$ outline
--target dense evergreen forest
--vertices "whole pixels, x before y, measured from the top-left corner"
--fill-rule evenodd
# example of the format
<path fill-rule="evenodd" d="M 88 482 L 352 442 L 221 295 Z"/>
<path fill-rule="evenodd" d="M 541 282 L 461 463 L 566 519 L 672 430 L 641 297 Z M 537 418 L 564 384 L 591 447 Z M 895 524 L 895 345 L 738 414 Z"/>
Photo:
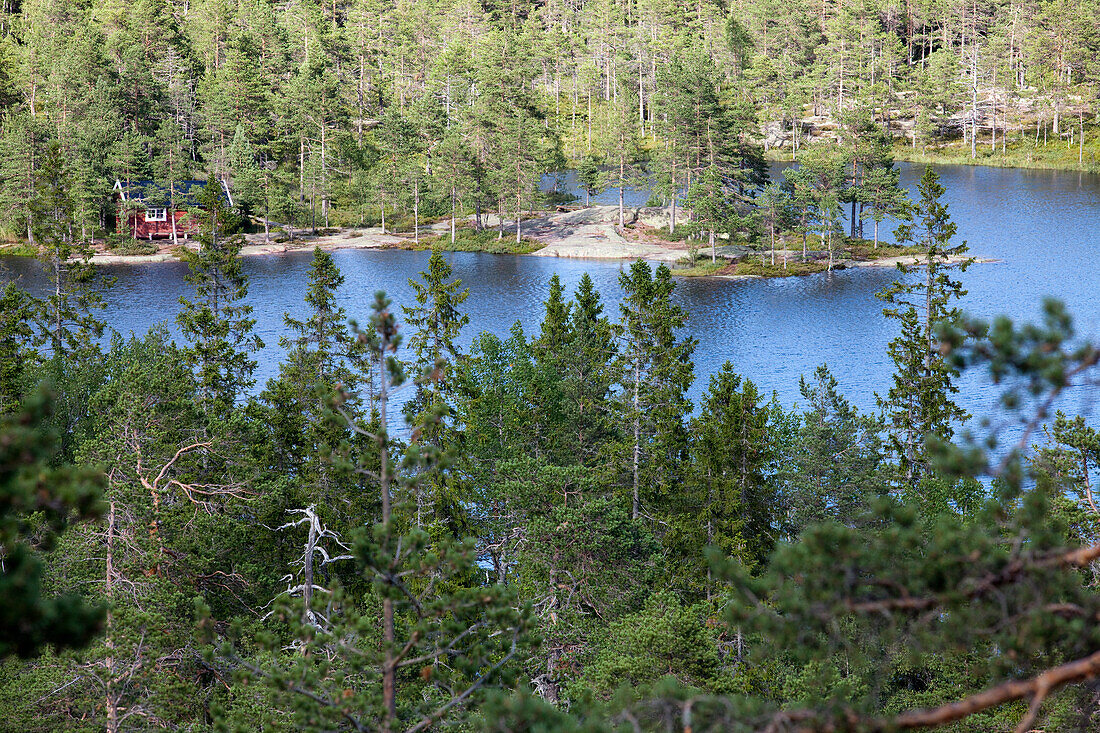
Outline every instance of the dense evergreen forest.
<path fill-rule="evenodd" d="M 100 308 L 106 279 L 58 243 L 48 264 L 53 286 L 40 298 L 8 283 L 0 297 L 0 724 L 6 730 L 578 731 L 891 731 L 943 727 L 955 731 L 1091 731 L 1100 723 L 1100 595 L 1096 591 L 1100 520 L 1094 497 L 1100 437 L 1083 419 L 1049 412 L 1060 393 L 1097 387 L 1100 351 L 1076 337 L 1069 314 L 1050 300 L 1038 325 L 964 318 L 958 272 L 969 264 L 930 168 L 897 238 L 920 249 L 924 263 L 878 294 L 897 333 L 889 346 L 895 377 L 871 414 L 854 409 L 825 365 L 803 378 L 801 406 L 783 406 L 727 362 L 693 405 L 694 348 L 668 267 L 636 262 L 621 273 L 622 305 L 611 313 L 586 275 L 571 294 L 551 278 L 538 333 L 480 334 L 468 350 L 458 348 L 468 293 L 439 250 L 412 280 L 413 301 L 394 305 L 380 291 L 361 322 L 350 320 L 336 295 L 344 280 L 330 253 L 314 250 L 302 318 L 285 317 L 279 373 L 263 385 L 253 378 L 259 349 L 240 260 L 240 221 L 212 181 L 201 193 L 199 248 L 187 254 L 193 295 L 180 303 L 177 341 L 162 324 L 143 335 L 111 335 Z M 1013 446 L 997 442 L 955 402 L 964 369 L 978 369 L 1003 388 L 1002 412 L 1020 419 Z M 54 223 L 43 239 L 64 243 L 73 206 L 59 144 L 44 156 L 34 195 Z"/>
<path fill-rule="evenodd" d="M 347 0 L 290 2 L 199 0 L 4 0 L 0 10 L 0 221 L 5 236 L 34 239 L 33 177 L 53 143 L 70 169 L 76 223 L 85 239 L 111 227 L 113 182 L 155 178 L 175 196 L 174 182 L 215 177 L 231 183 L 247 213 L 287 225 L 409 227 L 409 218 L 469 214 L 516 214 L 536 205 L 539 174 L 573 167 L 590 171 L 586 184 L 596 190 L 645 176 L 665 202 L 698 182 L 698 200 L 719 185 L 743 199 L 758 189 L 761 153 L 795 155 L 813 137 L 852 147 L 859 129 L 876 124 L 910 154 L 951 148 L 964 157 L 1018 164 L 1095 166 L 1094 121 L 1096 110 L 1100 11 L 1092 0 L 886 0 L 718 2 L 714 0 L 614 0 L 522 2 Z M 695 200 L 694 215 L 717 204 Z"/>

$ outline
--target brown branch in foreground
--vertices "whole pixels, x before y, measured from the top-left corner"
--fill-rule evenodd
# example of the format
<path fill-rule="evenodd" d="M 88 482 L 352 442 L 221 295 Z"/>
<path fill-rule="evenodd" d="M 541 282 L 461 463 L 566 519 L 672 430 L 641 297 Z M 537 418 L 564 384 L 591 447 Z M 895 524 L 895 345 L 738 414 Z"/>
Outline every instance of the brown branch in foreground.
<path fill-rule="evenodd" d="M 843 725 L 839 719 L 828 720 L 822 713 L 810 710 L 781 711 L 775 714 L 763 730 L 767 733 L 793 729 L 799 733 L 835 733 L 861 725 L 863 729 L 878 731 L 913 730 L 935 728 L 949 724 L 1003 704 L 1024 699 L 1030 700 L 1029 709 L 1017 728 L 1018 733 L 1029 729 L 1038 713 L 1041 704 L 1051 692 L 1068 684 L 1100 678 L 1100 650 L 1090 655 L 1052 668 L 1030 679 L 1008 681 L 960 700 L 937 707 L 911 710 L 888 719 L 863 719 L 850 710 L 843 713 Z"/>
<path fill-rule="evenodd" d="M 974 714 L 1005 703 L 1022 699 L 1032 699 L 1034 712 L 1038 713 L 1038 704 L 1052 691 L 1067 684 L 1096 678 L 1100 673 L 1100 650 L 1088 656 L 1050 669 L 1030 679 L 1024 680 L 1011 680 L 961 700 L 935 708 L 914 710 L 903 713 L 890 721 L 892 727 L 903 730 L 934 727 L 957 721 Z M 1024 723 L 1030 722 L 1025 718 Z"/>
<path fill-rule="evenodd" d="M 998 572 L 982 579 L 965 592 L 965 597 L 973 599 L 1017 580 L 1024 571 L 1032 569 L 1084 568 L 1100 558 L 1100 543 L 1068 551 L 1062 550 L 1037 557 L 1014 559 Z M 943 596 L 927 596 L 921 597 L 904 596 L 897 598 L 890 598 L 862 601 L 850 601 L 846 604 L 848 612 L 860 614 L 877 613 L 887 613 L 891 611 L 921 611 L 937 606 L 943 602 Z"/>

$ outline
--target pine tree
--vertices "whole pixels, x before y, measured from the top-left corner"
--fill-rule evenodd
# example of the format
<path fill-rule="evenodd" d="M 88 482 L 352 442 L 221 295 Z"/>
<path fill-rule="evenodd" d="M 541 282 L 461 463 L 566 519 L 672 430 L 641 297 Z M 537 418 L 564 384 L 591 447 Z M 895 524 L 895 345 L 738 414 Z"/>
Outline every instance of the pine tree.
<path fill-rule="evenodd" d="M 405 200 L 405 190 L 402 183 L 410 159 L 414 156 L 419 142 L 415 127 L 397 108 L 390 107 L 384 114 L 375 133 L 378 140 L 379 158 L 375 173 L 381 217 L 382 232 L 386 234 L 386 211 L 388 205 L 392 210 L 401 201 Z"/>
<path fill-rule="evenodd" d="M 469 545 L 448 539 L 434 543 L 419 528 L 402 535 L 395 512 L 403 498 L 417 494 L 415 483 L 433 457 L 419 450 L 416 441 L 399 457 L 385 427 L 392 390 L 403 382 L 403 367 L 395 355 L 401 339 L 385 293 L 377 293 L 369 334 L 359 334 L 383 367 L 378 393 L 380 419 L 376 425 L 349 424 L 351 429 L 376 445 L 379 465 L 352 464 L 349 469 L 377 485 L 382 509 L 380 521 L 356 532 L 351 551 L 339 560 L 355 563 L 360 576 L 369 582 L 371 589 L 359 603 L 339 592 L 326 594 L 325 607 L 313 612 L 308 602 L 279 598 L 275 617 L 287 632 L 265 638 L 266 654 L 255 662 L 240 649 L 223 648 L 223 658 L 241 670 L 245 679 L 238 692 L 245 696 L 260 683 L 292 712 L 295 728 L 308 731 L 348 726 L 358 730 L 424 730 L 436 724 L 465 724 L 489 690 L 509 683 L 529 645 L 530 609 L 516 606 L 511 589 L 498 585 L 482 586 L 469 582 L 479 574 Z M 299 653 L 287 655 L 280 652 L 288 640 Z"/>
<path fill-rule="evenodd" d="M 65 589 L 82 590 L 107 608 L 101 636 L 77 657 L 66 659 L 62 671 L 74 682 L 68 690 L 68 705 L 46 705 L 42 712 L 61 722 L 83 716 L 108 731 L 124 731 L 136 716 L 167 721 L 187 719 L 199 713 L 202 682 L 184 683 L 174 676 L 182 666 L 193 663 L 186 649 L 193 640 L 193 625 L 179 607 L 181 597 L 206 596 L 221 609 L 217 591 L 229 588 L 247 595 L 238 564 L 223 564 L 229 544 L 210 540 L 227 535 L 232 525 L 232 496 L 240 497 L 239 486 L 224 473 L 212 482 L 196 480 L 201 463 L 215 463 L 222 447 L 194 435 L 201 418 L 195 400 L 195 378 L 164 326 L 159 326 L 140 339 L 115 337 L 103 360 L 106 377 L 89 400 L 91 428 L 77 450 L 80 463 L 101 466 L 107 475 L 102 522 L 66 533 L 52 558 L 57 582 Z M 226 583 L 207 584 L 213 578 L 222 578 Z"/>
<path fill-rule="evenodd" d="M 707 232 L 712 264 L 716 260 L 716 238 L 718 230 L 728 230 L 734 213 L 731 197 L 725 186 L 717 166 L 710 165 L 706 167 L 690 186 L 685 203 L 690 209 L 703 230 Z"/>
<path fill-rule="evenodd" d="M 626 226 L 625 205 L 625 189 L 644 181 L 645 175 L 644 158 L 633 113 L 637 108 L 636 94 L 623 83 L 618 90 L 614 100 L 609 106 L 601 155 L 610 164 L 604 178 L 607 187 L 618 189 L 618 224 L 620 228 Z"/>
<path fill-rule="evenodd" d="M 913 211 L 913 223 L 900 226 L 895 234 L 899 244 L 911 243 L 923 250 L 920 263 L 923 273 L 919 279 L 899 280 L 877 295 L 889 304 L 884 310 L 886 316 L 899 322 L 902 332 L 891 341 L 888 350 L 896 368 L 888 395 L 878 403 L 885 414 L 890 448 L 897 457 L 906 484 L 915 486 L 931 471 L 925 441 L 932 436 L 947 441 L 954 435 L 954 425 L 967 418 L 967 413 L 953 402 L 952 395 L 959 390 L 954 381 L 959 371 L 943 355 L 937 345 L 939 329 L 955 324 L 962 312 L 952 303 L 967 294 L 961 283 L 951 277 L 953 270 L 965 271 L 971 260 L 965 258 L 967 243 L 951 244 L 957 227 L 950 219 L 946 206 L 941 200 L 944 190 L 936 173 L 929 166 L 918 184 L 919 200 Z M 917 268 L 899 264 L 902 275 L 911 275 Z"/>
<path fill-rule="evenodd" d="M 154 180 L 167 189 L 168 197 L 165 202 L 172 227 L 172 242 L 175 246 L 179 241 L 179 233 L 175 213 L 180 208 L 177 204 L 178 196 L 187 193 L 180 188 L 180 181 L 189 179 L 190 163 L 188 159 L 183 131 L 175 121 L 168 120 L 162 123 L 156 132 L 155 141 L 157 152 L 153 162 Z"/>
<path fill-rule="evenodd" d="M 844 185 L 845 177 L 843 160 L 836 154 L 816 149 L 803 155 L 800 159 L 800 167 L 807 171 L 806 192 L 812 203 L 813 216 L 810 227 L 819 234 L 821 243 L 828 252 L 828 267 L 831 271 L 835 260 L 836 240 L 844 237 L 841 216 L 841 201 L 844 195 Z"/>
<path fill-rule="evenodd" d="M 791 203 L 794 219 L 792 228 L 800 235 L 802 247 L 802 261 L 807 259 L 807 235 L 812 231 L 812 224 L 815 218 L 815 201 L 813 185 L 813 177 L 810 167 L 789 167 L 784 172 L 784 178 L 781 184 Z"/>
<path fill-rule="evenodd" d="M 449 203 L 450 219 L 450 237 L 452 245 L 456 242 L 457 221 L 463 205 L 473 194 L 478 173 L 476 158 L 463 137 L 463 131 L 456 125 L 453 129 L 447 132 L 433 151 L 431 158 L 435 164 L 432 172 L 437 176 L 436 185 L 439 194 Z M 421 165 L 415 164 L 409 174 L 413 181 L 416 197 L 417 212 L 419 211 L 420 179 L 424 176 Z"/>
<path fill-rule="evenodd" d="M 35 333 L 31 326 L 36 316 L 35 311 L 41 308 L 41 304 L 13 283 L 8 283 L 0 294 L 0 415 L 10 413 L 19 405 L 23 392 L 23 376 L 36 361 L 36 355 L 33 346 Z"/>
<path fill-rule="evenodd" d="M 771 253 L 771 265 L 775 266 L 775 253 L 776 233 L 786 224 L 791 212 L 791 203 L 786 190 L 778 183 L 769 183 L 762 188 L 756 200 L 757 208 L 756 212 L 759 221 L 767 231 Z M 784 254 L 784 270 L 787 265 L 786 256 Z"/>
<path fill-rule="evenodd" d="M 0 136 L 0 213 L 0 220 L 14 232 L 27 237 L 28 242 L 34 244 L 34 217 L 31 205 L 34 199 L 35 181 L 35 172 L 40 151 L 40 144 L 33 119 L 15 112 L 3 114 Z"/>
<path fill-rule="evenodd" d="M 1100 520 L 1100 511 L 1095 494 L 1096 470 L 1100 463 L 1100 432 L 1086 424 L 1085 418 L 1081 416 L 1070 419 L 1059 409 L 1053 423 L 1044 428 L 1049 445 L 1040 449 L 1034 459 L 1035 467 L 1055 479 L 1059 487 L 1076 498 L 1081 507 L 1093 515 L 1094 520 Z"/>
<path fill-rule="evenodd" d="M 0 609 L 0 658 L 16 654 L 26 657 L 36 655 L 49 646 L 59 649 L 83 646 L 98 632 L 103 618 L 103 610 L 88 603 L 75 594 L 52 598 L 43 593 L 43 565 L 36 548 L 46 547 L 68 523 L 100 516 L 103 475 L 94 469 L 72 465 L 61 459 L 57 437 L 46 425 L 51 408 L 50 396 L 43 391 L 30 398 L 21 412 L 0 417 L 0 544 L 4 549 L 3 565 L 0 569 L 0 590 L 5 600 Z M 30 522 L 36 513 L 39 521 Z"/>
<path fill-rule="evenodd" d="M 876 166 L 868 171 L 862 184 L 867 210 L 874 223 L 873 247 L 878 248 L 879 238 L 879 225 L 886 218 L 902 218 L 907 212 L 909 203 L 907 193 L 899 185 L 900 173 L 892 166 Z"/>
<path fill-rule="evenodd" d="M 606 184 L 606 178 L 602 169 L 603 159 L 593 154 L 589 153 L 580 160 L 577 169 L 578 182 L 585 193 L 585 206 L 591 206 L 591 197 L 599 194 L 604 188 Z"/>

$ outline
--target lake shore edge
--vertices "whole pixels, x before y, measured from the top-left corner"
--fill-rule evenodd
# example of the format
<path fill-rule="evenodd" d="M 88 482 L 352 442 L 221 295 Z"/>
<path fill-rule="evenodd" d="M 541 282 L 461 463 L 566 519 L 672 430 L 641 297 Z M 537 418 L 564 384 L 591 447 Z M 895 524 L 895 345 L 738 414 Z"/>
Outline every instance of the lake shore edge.
<path fill-rule="evenodd" d="M 265 241 L 263 233 L 248 234 L 240 253 L 242 257 L 284 255 L 321 249 L 327 251 L 346 249 L 385 249 L 466 251 L 525 256 L 626 262 L 639 259 L 668 265 L 676 277 L 693 278 L 747 279 L 804 276 L 829 270 L 827 251 L 813 240 L 804 260 L 801 247 L 794 249 L 792 235 L 781 237 L 771 265 L 767 260 L 768 250 L 719 241 L 713 254 L 705 244 L 664 239 L 668 218 L 664 208 L 640 207 L 628 211 L 629 225 L 618 227 L 618 206 L 599 205 L 538 213 L 520 222 L 520 244 L 515 243 L 515 223 L 506 220 L 502 238 L 500 223 L 491 218 L 484 220 L 482 229 L 474 231 L 472 220 L 456 221 L 456 242 L 451 243 L 449 219 L 421 226 L 418 239 L 410 232 L 383 232 L 380 227 L 330 230 L 318 235 L 303 234 L 290 241 L 281 233 L 276 241 Z M 895 268 L 900 264 L 919 268 L 919 252 L 882 243 L 874 250 L 870 241 L 848 240 L 836 248 L 832 270 L 860 267 Z M 159 252 L 148 254 L 123 254 L 106 251 L 98 251 L 89 259 L 95 265 L 137 265 L 183 262 L 177 247 L 164 246 Z M 975 263 L 994 262 L 988 258 L 973 257 Z M 26 257 L 26 245 L 17 245 Z"/>

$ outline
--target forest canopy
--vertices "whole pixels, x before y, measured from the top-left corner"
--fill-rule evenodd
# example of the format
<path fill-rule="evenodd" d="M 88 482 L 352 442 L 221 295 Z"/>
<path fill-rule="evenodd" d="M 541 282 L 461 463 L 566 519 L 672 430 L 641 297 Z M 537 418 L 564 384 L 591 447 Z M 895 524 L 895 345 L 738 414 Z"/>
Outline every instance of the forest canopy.
<path fill-rule="evenodd" d="M 52 143 L 69 166 L 75 225 L 86 239 L 112 228 L 114 181 L 157 180 L 175 194 L 175 182 L 214 178 L 230 182 L 246 214 L 297 227 L 387 225 L 404 229 L 411 214 L 436 218 L 455 211 L 512 215 L 534 206 L 540 174 L 574 168 L 605 171 L 596 191 L 645 172 L 666 198 L 704 178 L 706 169 L 731 163 L 741 174 L 722 173 L 740 195 L 757 184 L 748 145 L 790 157 L 813 138 L 849 145 L 862 119 L 878 125 L 911 154 L 953 142 L 967 158 L 996 156 L 1015 165 L 1094 166 L 1097 86 L 1100 11 L 1091 0 L 1068 2 L 774 2 L 627 0 L 487 2 L 356 0 L 291 2 L 6 0 L 0 7 L 0 222 L 6 236 L 35 239 L 34 176 Z"/>

